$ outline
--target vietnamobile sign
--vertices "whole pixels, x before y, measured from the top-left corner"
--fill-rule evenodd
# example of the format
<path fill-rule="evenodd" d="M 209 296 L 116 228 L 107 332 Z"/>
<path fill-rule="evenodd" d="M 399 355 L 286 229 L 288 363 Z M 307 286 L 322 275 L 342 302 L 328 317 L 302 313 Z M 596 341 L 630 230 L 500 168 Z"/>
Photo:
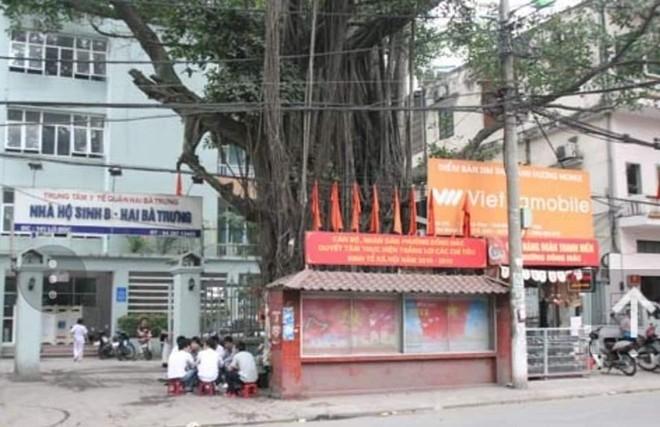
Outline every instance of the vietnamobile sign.
<path fill-rule="evenodd" d="M 490 163 L 443 159 L 428 159 L 428 186 L 434 191 L 436 234 L 460 235 L 463 216 L 463 207 L 467 200 L 470 212 L 472 234 L 476 236 L 495 237 L 507 235 L 506 188 L 506 178 L 502 163 Z M 556 238 L 593 239 L 592 208 L 589 175 L 582 171 L 562 169 L 520 166 L 521 207 L 532 210 L 532 226 L 525 231 L 525 238 Z"/>

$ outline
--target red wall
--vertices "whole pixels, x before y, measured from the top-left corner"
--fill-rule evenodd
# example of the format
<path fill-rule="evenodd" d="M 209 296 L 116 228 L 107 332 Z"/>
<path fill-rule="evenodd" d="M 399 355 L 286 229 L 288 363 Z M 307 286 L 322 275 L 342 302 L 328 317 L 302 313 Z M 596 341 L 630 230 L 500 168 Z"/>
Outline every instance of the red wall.
<path fill-rule="evenodd" d="M 349 393 L 420 389 L 491 383 L 505 384 L 511 381 L 511 352 L 508 295 L 498 296 L 496 300 L 496 352 L 475 354 L 407 355 L 344 357 L 302 358 L 300 338 L 300 292 L 275 290 L 269 292 L 268 302 L 271 325 L 271 389 L 276 397 L 292 397 L 349 392 Z M 277 321 L 281 327 L 281 308 L 287 306 L 293 307 L 295 315 L 295 332 L 293 341 L 283 341 L 281 335 L 274 336 L 273 327 Z"/>
<path fill-rule="evenodd" d="M 462 385 L 467 385 L 493 383 L 496 381 L 495 356 L 488 356 L 476 359 L 470 356 L 463 356 L 463 358 L 451 359 L 421 360 L 402 360 L 382 362 L 377 361 L 363 362 L 354 360 L 346 363 L 325 363 L 307 362 L 303 363 L 301 392 L 305 395 L 330 394 L 342 392 L 364 392 L 424 389 Z"/>

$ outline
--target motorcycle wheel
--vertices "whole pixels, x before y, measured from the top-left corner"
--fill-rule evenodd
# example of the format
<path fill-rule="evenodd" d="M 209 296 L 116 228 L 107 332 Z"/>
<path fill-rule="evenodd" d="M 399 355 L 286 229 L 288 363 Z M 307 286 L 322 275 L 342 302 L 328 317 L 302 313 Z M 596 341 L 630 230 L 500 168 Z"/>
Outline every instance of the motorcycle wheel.
<path fill-rule="evenodd" d="M 636 371 L 636 364 L 633 358 L 627 353 L 621 353 L 619 362 L 618 366 L 619 370 L 627 376 L 631 376 L 635 375 Z"/>
<path fill-rule="evenodd" d="M 144 349 L 143 352 L 144 359 L 148 361 L 152 360 L 152 356 L 153 358 L 152 352 L 148 349 Z"/>
<path fill-rule="evenodd" d="M 646 351 L 639 353 L 637 360 L 639 367 L 646 371 L 654 371 L 658 366 L 655 361 L 655 356 L 653 353 Z"/>
<path fill-rule="evenodd" d="M 135 360 L 136 356 L 136 350 L 133 344 L 129 342 L 122 350 L 125 359 L 130 360 Z"/>

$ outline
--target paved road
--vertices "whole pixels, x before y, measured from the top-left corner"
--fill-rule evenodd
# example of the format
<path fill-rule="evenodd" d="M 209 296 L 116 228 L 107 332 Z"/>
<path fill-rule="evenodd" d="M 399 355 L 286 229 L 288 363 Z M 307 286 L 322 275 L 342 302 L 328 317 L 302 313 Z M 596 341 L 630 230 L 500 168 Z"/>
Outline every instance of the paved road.
<path fill-rule="evenodd" d="M 595 427 L 643 427 L 660 425 L 660 393 L 641 393 L 554 401 L 454 409 L 434 412 L 384 417 L 357 418 L 344 420 L 308 423 L 308 427 L 399 427 L 403 426 L 426 427 L 501 427 Z M 275 424 L 281 427 L 299 425 L 295 424 Z"/>

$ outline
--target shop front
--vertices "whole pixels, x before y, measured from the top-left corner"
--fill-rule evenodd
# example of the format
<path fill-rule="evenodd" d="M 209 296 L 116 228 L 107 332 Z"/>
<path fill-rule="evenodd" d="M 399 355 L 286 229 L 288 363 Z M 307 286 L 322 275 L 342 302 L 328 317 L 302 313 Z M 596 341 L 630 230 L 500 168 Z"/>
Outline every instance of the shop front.
<path fill-rule="evenodd" d="M 343 392 L 370 392 L 419 389 L 491 383 L 506 383 L 510 381 L 510 336 L 508 288 L 500 282 L 481 275 L 453 275 L 330 272 L 306 270 L 274 282 L 269 287 L 269 315 L 272 327 L 270 331 L 273 374 L 271 384 L 275 392 L 283 397 L 305 396 Z"/>

